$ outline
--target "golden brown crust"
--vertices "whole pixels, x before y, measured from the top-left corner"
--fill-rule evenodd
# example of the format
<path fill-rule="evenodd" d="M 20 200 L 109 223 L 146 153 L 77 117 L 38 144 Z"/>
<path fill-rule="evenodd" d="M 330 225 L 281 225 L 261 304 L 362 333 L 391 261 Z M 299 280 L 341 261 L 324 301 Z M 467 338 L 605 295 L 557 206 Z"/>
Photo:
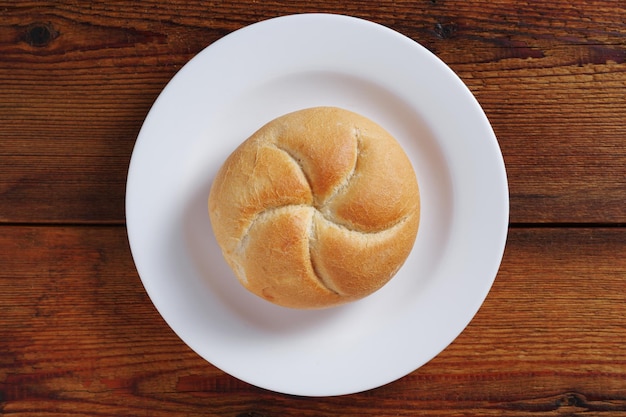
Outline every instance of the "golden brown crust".
<path fill-rule="evenodd" d="M 276 304 L 294 308 L 319 308 L 333 306 L 362 298 L 379 289 L 393 277 L 412 249 L 419 223 L 420 205 L 418 185 L 411 163 L 400 146 L 390 134 L 369 119 L 349 111 L 333 107 L 319 107 L 297 111 L 277 118 L 262 127 L 232 153 L 218 172 L 209 196 L 209 212 L 214 232 L 225 258 L 243 285 L 252 292 Z"/>

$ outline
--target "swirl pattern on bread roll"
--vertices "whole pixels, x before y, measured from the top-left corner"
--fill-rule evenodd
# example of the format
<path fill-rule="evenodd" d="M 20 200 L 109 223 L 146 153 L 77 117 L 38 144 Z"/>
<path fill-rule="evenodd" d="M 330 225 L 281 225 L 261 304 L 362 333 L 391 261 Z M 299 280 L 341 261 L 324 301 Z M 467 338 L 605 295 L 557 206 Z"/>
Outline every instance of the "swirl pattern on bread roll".
<path fill-rule="evenodd" d="M 407 258 L 414 244 L 419 224 L 420 202 L 417 180 L 410 161 L 396 140 L 380 126 L 361 115 L 335 107 L 316 107 L 293 112 L 273 120 L 261 128 L 237 148 L 227 159 L 216 176 L 209 195 L 209 212 L 214 233 L 226 260 L 242 284 L 253 293 L 275 304 L 295 308 L 320 308 L 333 306 L 363 298 L 385 285 L 395 274 Z"/>

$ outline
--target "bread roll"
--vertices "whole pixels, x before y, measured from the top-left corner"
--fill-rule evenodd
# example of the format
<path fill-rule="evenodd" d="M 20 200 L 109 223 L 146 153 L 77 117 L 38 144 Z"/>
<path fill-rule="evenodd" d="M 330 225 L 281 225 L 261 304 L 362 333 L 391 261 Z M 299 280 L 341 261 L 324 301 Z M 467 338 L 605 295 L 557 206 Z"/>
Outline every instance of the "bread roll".
<path fill-rule="evenodd" d="M 213 182 L 208 201 L 208 208 L 214 233 L 226 260 L 243 286 L 258 296 L 281 306 L 304 309 L 330 307 L 363 298 L 385 285 L 403 264 L 412 249 L 418 229 L 420 210 L 418 183 L 410 161 L 396 140 L 382 128 L 363 116 L 336 107 L 316 107 L 293 112 L 273 120 L 261 128 L 237 148 L 226 160 Z"/>

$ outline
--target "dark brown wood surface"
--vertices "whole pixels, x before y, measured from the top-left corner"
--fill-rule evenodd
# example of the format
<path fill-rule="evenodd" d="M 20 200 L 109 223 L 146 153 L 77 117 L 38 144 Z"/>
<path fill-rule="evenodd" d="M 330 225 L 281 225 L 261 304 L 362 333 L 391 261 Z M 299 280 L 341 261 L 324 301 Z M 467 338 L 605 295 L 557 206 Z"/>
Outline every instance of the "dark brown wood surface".
<path fill-rule="evenodd" d="M 626 416 L 626 3 L 622 0 L 519 2 L 510 0 L 336 1 L 83 1 L 0 1 L 0 415 L 31 416 L 218 416 L 249 417 L 343 415 L 356 416 L 563 415 Z M 301 12 L 333 12 L 361 17 L 392 27 L 424 45 L 451 66 L 474 93 L 492 123 L 504 155 L 510 187 L 511 223 L 505 256 L 493 288 L 477 316 L 455 342 L 428 364 L 392 384 L 359 394 L 327 398 L 302 398 L 269 392 L 236 380 L 195 355 L 167 326 L 147 297 L 132 261 L 124 227 L 124 196 L 127 167 L 137 134 L 149 108 L 169 79 L 197 52 L 232 31 L 270 17 Z"/>

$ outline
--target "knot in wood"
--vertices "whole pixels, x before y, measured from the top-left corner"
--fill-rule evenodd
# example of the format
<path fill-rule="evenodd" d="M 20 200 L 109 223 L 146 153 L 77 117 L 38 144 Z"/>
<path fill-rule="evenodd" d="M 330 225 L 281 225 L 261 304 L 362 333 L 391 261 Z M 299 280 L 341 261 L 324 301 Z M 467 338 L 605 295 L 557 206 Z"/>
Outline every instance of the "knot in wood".
<path fill-rule="evenodd" d="M 557 401 L 558 407 L 573 407 L 586 408 L 587 402 L 584 396 L 578 393 L 572 393 L 567 393 L 560 397 Z"/>
<path fill-rule="evenodd" d="M 39 23 L 34 23 L 28 26 L 24 32 L 21 40 L 27 43 L 31 46 L 36 47 L 43 47 L 47 46 L 51 42 L 59 36 L 59 31 L 55 29 L 51 23 L 45 23 L 37 22 Z"/>
<path fill-rule="evenodd" d="M 434 32 L 437 37 L 441 39 L 447 39 L 451 38 L 455 35 L 457 28 L 455 24 L 451 23 L 436 23 L 434 28 Z"/>

